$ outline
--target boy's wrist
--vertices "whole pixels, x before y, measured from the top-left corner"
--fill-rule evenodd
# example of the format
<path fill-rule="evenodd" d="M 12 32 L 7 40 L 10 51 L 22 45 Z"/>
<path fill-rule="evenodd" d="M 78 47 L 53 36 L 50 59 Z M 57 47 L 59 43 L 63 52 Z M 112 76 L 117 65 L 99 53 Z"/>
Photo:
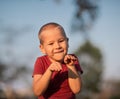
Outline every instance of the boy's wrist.
<path fill-rule="evenodd" d="M 73 65 L 67 65 L 68 68 L 75 68 L 75 67 L 74 63 Z"/>
<path fill-rule="evenodd" d="M 49 67 L 48 70 L 50 73 L 53 73 L 53 69 L 52 71 Z"/>

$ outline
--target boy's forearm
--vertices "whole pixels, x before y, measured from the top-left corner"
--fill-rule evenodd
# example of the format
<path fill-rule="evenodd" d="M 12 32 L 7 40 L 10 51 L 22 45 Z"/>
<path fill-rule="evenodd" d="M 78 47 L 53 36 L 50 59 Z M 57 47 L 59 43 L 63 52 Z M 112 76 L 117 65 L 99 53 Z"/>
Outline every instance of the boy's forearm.
<path fill-rule="evenodd" d="M 49 84 L 52 73 L 50 70 L 45 70 L 47 71 L 43 74 L 41 78 L 36 81 L 35 80 L 33 87 L 34 85 L 34 93 L 38 96 L 43 94 L 46 90 Z"/>
<path fill-rule="evenodd" d="M 69 85 L 71 89 L 73 92 L 73 93 L 77 94 L 76 93 L 80 92 L 81 88 L 81 78 L 75 67 L 76 66 L 68 66 L 68 77 Z"/>

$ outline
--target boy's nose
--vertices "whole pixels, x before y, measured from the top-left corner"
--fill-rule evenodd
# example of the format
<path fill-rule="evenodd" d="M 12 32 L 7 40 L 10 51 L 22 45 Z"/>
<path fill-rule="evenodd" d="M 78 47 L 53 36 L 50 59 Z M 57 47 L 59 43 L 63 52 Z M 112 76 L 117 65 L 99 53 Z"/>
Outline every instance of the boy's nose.
<path fill-rule="evenodd" d="M 55 48 L 60 48 L 60 44 L 56 42 L 55 44 Z"/>

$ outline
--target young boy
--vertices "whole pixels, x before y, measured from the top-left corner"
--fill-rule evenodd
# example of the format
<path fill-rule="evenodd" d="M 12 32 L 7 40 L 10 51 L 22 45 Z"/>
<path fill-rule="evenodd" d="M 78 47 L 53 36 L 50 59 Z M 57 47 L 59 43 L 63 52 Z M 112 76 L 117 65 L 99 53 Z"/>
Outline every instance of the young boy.
<path fill-rule="evenodd" d="M 56 23 L 48 23 L 44 25 L 43 25 L 40 30 L 38 35 L 40 42 L 40 49 L 44 55 L 40 57 L 38 57 L 35 63 L 33 75 L 33 89 L 36 96 L 37 94 L 38 98 L 39 99 L 75 99 L 75 94 L 79 93 L 81 88 L 81 80 L 80 73 L 82 73 L 78 60 L 76 56 L 72 54 L 68 54 L 68 47 L 69 47 L 68 43 L 68 39 L 62 26 Z"/>

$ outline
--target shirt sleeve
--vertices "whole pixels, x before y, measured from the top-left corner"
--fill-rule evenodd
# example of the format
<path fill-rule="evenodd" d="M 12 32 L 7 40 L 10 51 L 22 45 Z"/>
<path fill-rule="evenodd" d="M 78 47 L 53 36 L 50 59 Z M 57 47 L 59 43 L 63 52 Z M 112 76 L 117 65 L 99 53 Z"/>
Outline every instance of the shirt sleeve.
<path fill-rule="evenodd" d="M 76 63 L 75 61 L 75 66 L 78 72 L 79 71 L 82 75 L 83 71 L 84 70 L 82 70 L 80 65 L 78 61 Z"/>
<path fill-rule="evenodd" d="M 78 72 L 79 71 L 82 75 L 83 71 L 81 67 L 80 64 L 80 63 L 77 57 L 73 54 L 71 54 L 77 58 L 77 61 L 75 62 L 75 66 Z"/>
<path fill-rule="evenodd" d="M 32 78 L 35 74 L 43 74 L 43 68 L 41 59 L 38 57 L 35 62 L 34 67 Z"/>

